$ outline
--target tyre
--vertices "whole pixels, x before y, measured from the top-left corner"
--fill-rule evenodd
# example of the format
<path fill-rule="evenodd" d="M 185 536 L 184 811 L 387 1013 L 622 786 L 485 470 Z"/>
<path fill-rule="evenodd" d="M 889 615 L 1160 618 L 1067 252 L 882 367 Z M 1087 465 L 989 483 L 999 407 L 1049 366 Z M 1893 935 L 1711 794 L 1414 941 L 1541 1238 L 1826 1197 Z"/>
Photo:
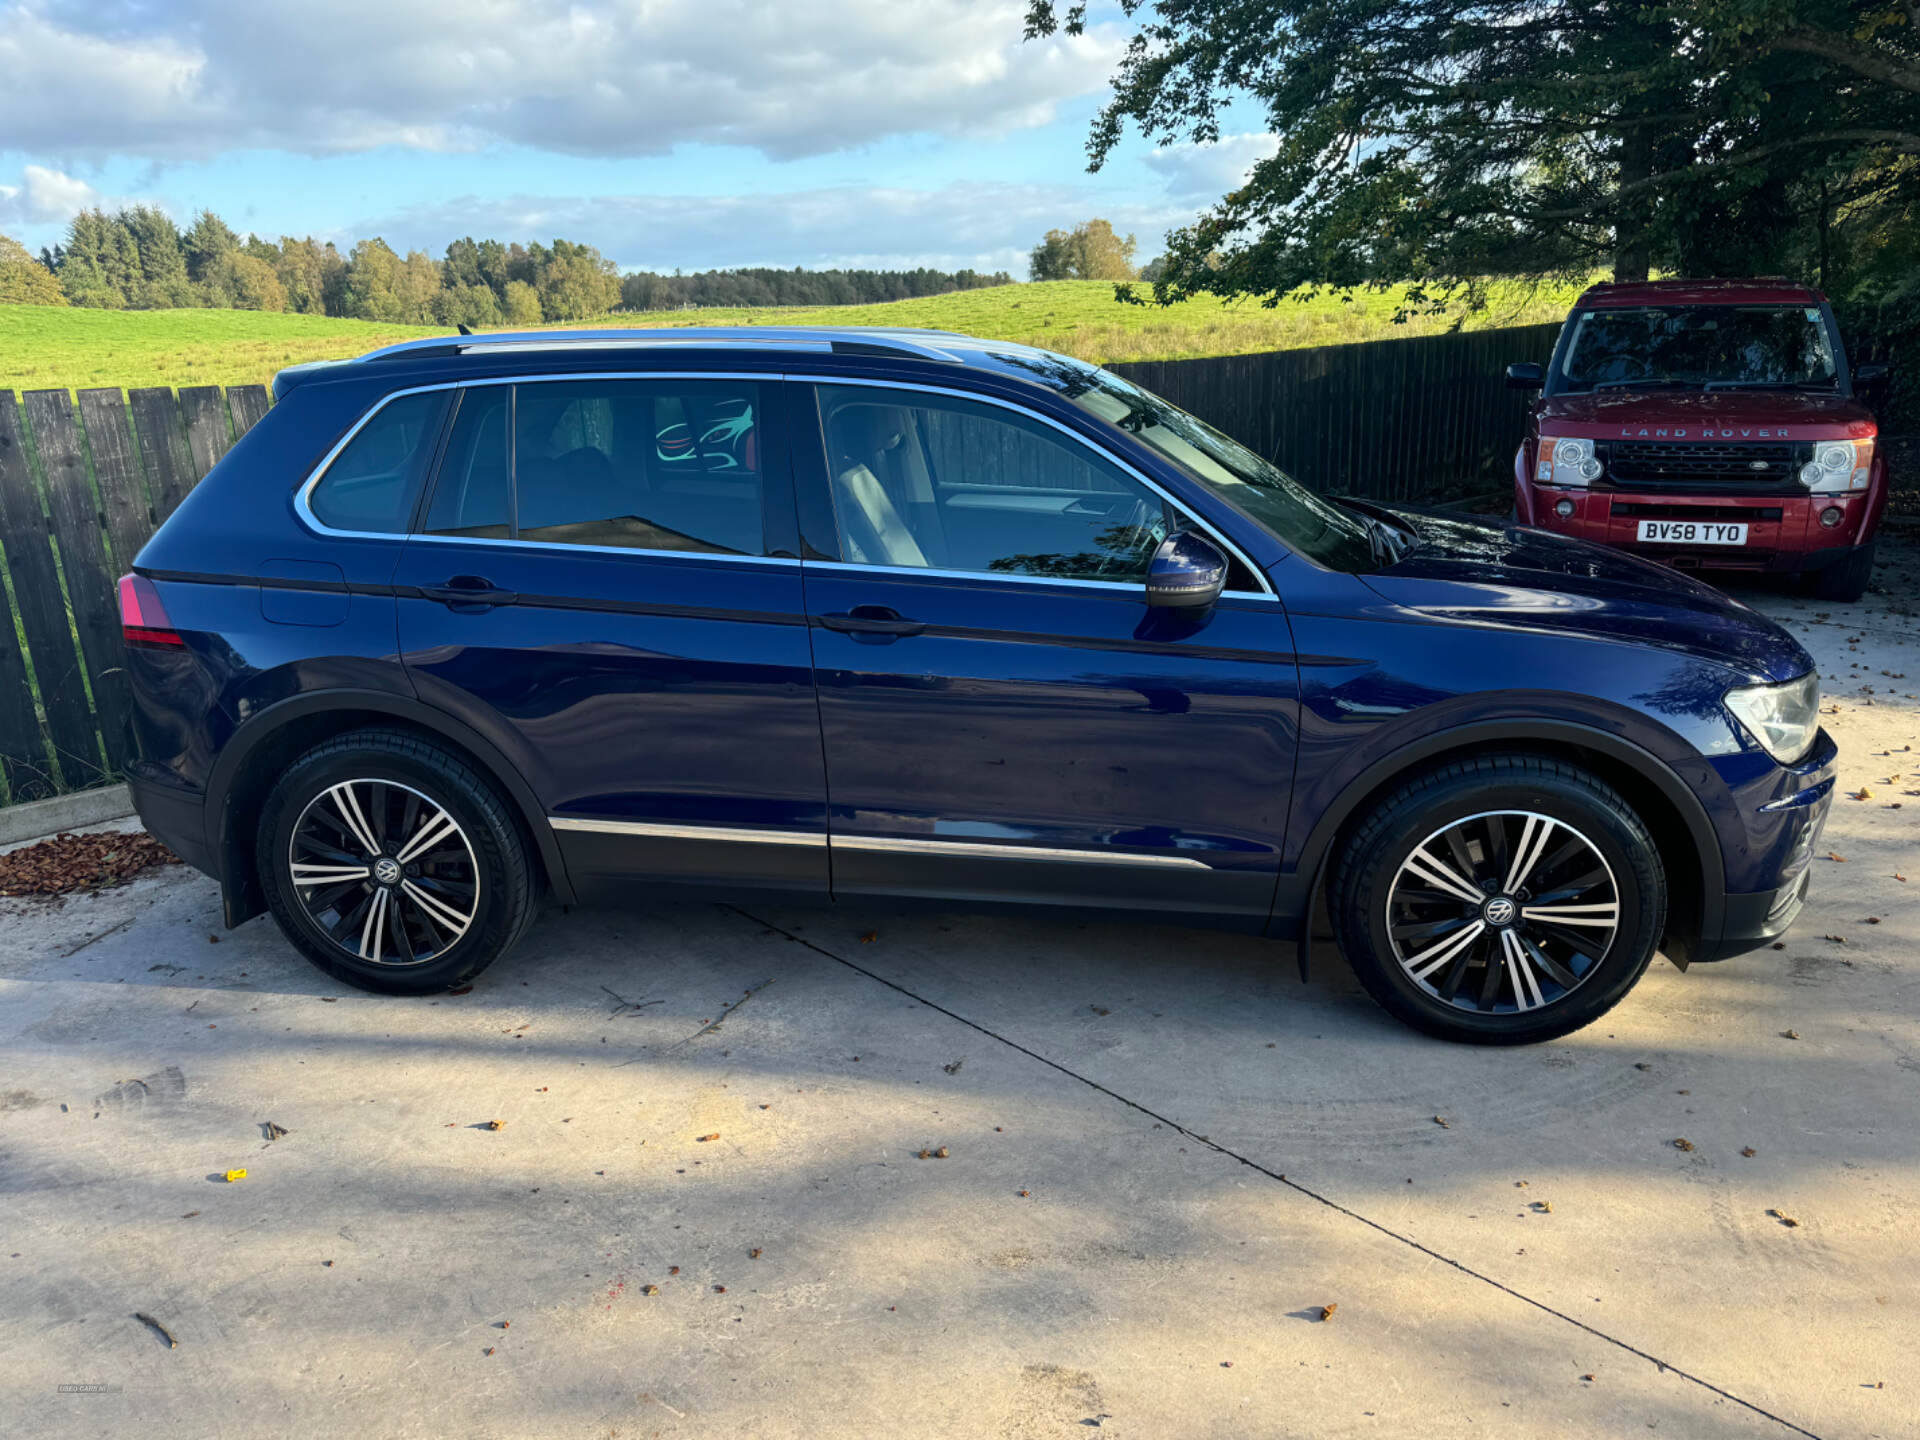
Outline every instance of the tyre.
<path fill-rule="evenodd" d="M 1338 943 L 1367 992 L 1394 1017 L 1439 1038 L 1479 1044 L 1525 1044 L 1554 1039 L 1589 1024 L 1617 1004 L 1648 967 L 1664 928 L 1668 891 L 1658 850 L 1638 815 L 1612 787 L 1572 764 L 1531 756 L 1489 756 L 1456 762 L 1412 778 L 1379 802 L 1359 823 L 1336 860 L 1329 906 Z"/>
<path fill-rule="evenodd" d="M 1858 602 L 1865 594 L 1872 576 L 1877 540 L 1854 551 L 1838 563 L 1812 573 L 1810 587 L 1812 595 L 1817 599 L 1847 603 Z"/>
<path fill-rule="evenodd" d="M 373 728 L 345 734 L 311 749 L 292 764 L 267 798 L 258 830 L 256 861 L 274 918 L 289 940 L 322 971 L 358 988 L 389 994 L 427 994 L 467 982 L 509 949 L 524 933 L 535 913 L 537 892 L 528 843 L 505 801 L 466 761 L 417 734 Z"/>

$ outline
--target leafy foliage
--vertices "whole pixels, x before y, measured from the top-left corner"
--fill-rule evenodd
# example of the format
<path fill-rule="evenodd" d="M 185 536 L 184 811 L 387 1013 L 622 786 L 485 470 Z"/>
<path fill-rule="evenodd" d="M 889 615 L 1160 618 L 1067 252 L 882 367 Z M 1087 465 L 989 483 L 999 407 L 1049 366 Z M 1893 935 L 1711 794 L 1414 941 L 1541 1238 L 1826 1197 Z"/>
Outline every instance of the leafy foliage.
<path fill-rule="evenodd" d="M 1068 231 L 1050 230 L 1030 254 L 1030 271 L 1032 280 L 1133 280 L 1140 275 L 1133 262 L 1137 241 L 1132 234 L 1120 240 L 1109 221 L 1096 217 Z"/>
<path fill-rule="evenodd" d="M 1920 174 L 1920 6 L 1865 0 L 1119 0 L 1136 27 L 1088 146 L 1097 169 L 1130 124 L 1157 143 L 1217 141 L 1228 101 L 1243 97 L 1262 107 L 1279 149 L 1192 225 L 1173 232 L 1157 300 L 1202 293 L 1263 295 L 1271 303 L 1304 285 L 1349 287 L 1408 280 L 1421 304 L 1486 275 L 1567 276 L 1608 263 L 1619 278 L 1642 278 L 1652 269 L 1705 273 L 1795 272 L 1837 290 L 1918 285 L 1911 259 Z M 1084 28 L 1086 0 L 1029 0 L 1028 35 Z"/>
<path fill-rule="evenodd" d="M 672 310 L 698 307 L 851 305 L 889 302 L 1013 283 L 1006 272 L 988 274 L 967 270 L 949 273 L 922 268 L 907 271 L 831 270 L 744 268 L 669 275 L 643 271 L 629 274 L 621 281 L 620 302 L 624 309 L 640 311 Z"/>

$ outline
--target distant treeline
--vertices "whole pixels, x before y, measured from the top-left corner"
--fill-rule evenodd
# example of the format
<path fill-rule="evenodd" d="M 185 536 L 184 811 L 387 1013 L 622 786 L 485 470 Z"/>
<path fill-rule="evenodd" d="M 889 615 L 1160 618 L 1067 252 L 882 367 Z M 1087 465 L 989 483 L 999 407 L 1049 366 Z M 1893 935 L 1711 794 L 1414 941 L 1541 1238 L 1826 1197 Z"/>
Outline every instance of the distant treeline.
<path fill-rule="evenodd" d="M 627 274 L 620 283 L 620 302 L 625 309 L 646 311 L 703 307 L 767 307 L 869 304 L 1014 283 L 1007 272 L 986 274 L 970 270 L 944 272 L 928 269 L 900 271 L 744 268 L 666 275 L 643 271 Z"/>
<path fill-rule="evenodd" d="M 464 238 L 452 242 L 439 259 L 419 249 L 400 256 L 380 238 L 361 240 L 342 256 L 331 242 L 285 236 L 276 241 L 241 235 L 211 211 L 202 211 L 184 232 L 158 207 L 136 206 L 109 213 L 95 208 L 73 217 L 63 244 L 43 250 L 36 263 L 17 245 L 0 235 L 0 301 L 133 309 L 202 307 L 297 312 L 406 324 L 484 327 L 584 319 L 617 309 L 656 310 L 694 306 L 856 304 L 1010 283 L 1005 273 L 740 270 L 664 275 L 641 272 L 625 277 L 592 246 L 556 238 L 550 245 Z"/>

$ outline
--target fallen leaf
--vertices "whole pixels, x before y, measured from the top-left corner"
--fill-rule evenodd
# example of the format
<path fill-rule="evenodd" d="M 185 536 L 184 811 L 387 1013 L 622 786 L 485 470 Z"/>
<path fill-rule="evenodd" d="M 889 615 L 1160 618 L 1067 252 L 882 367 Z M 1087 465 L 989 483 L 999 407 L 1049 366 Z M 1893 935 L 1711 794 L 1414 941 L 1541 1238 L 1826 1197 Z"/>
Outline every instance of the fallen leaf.
<path fill-rule="evenodd" d="M 1338 1302 L 1331 1302 L 1321 1308 L 1320 1315 L 1320 1321 L 1323 1323 L 1330 1320 L 1338 1308 Z"/>
<path fill-rule="evenodd" d="M 762 1249 L 757 1247 L 749 1250 L 749 1258 L 755 1260 L 760 1259 L 763 1252 Z"/>
<path fill-rule="evenodd" d="M 935 1158 L 949 1158 L 949 1149 L 945 1146 L 940 1146 L 933 1153 Z"/>
<path fill-rule="evenodd" d="M 485 1127 L 491 1131 L 498 1131 L 504 1128 L 506 1121 L 496 1119 L 485 1122 Z"/>
<path fill-rule="evenodd" d="M 1790 1228 L 1798 1228 L 1800 1223 L 1797 1219 L 1776 1208 L 1770 1208 L 1766 1213 L 1780 1221 L 1783 1226 Z"/>
<path fill-rule="evenodd" d="M 1837 863 L 1847 863 L 1846 858 L 1838 855 L 1838 854 L 1830 851 L 1827 858 L 1831 861 Z"/>
<path fill-rule="evenodd" d="M 1857 792 L 1852 792 L 1851 797 L 1856 800 L 1861 801 L 1867 800 L 1873 798 L 1873 792 L 1867 787 L 1863 785 Z"/>
<path fill-rule="evenodd" d="M 107 832 L 87 835 L 65 833 L 0 854 L 0 896 L 64 894 L 98 889 L 123 882 L 151 866 L 181 863 L 165 846 L 146 833 Z"/>
<path fill-rule="evenodd" d="M 726 1293 L 726 1286 L 717 1284 L 712 1287 L 714 1292 L 722 1294 Z"/>
<path fill-rule="evenodd" d="M 1110 1014 L 1109 1008 L 1093 1005 L 1089 1007 L 1091 1012 L 1099 1016 L 1106 1016 Z"/>
<path fill-rule="evenodd" d="M 1797 1031 L 1792 1029 L 1780 1032 L 1780 1037 L 1792 1040 L 1798 1040 L 1801 1038 Z"/>
<path fill-rule="evenodd" d="M 465 985 L 451 989 L 447 992 L 449 995 L 456 996 L 464 995 L 470 993 L 475 988 L 471 985 Z"/>
<path fill-rule="evenodd" d="M 872 930 L 861 935 L 860 942 L 864 944 L 874 943 L 878 938 L 878 934 L 877 930 Z"/>
<path fill-rule="evenodd" d="M 1030 1190 L 1022 1189 L 1017 1192 L 1018 1196 L 1022 1198 L 1026 1198 L 1030 1196 Z"/>
<path fill-rule="evenodd" d="M 1693 1152 L 1696 1148 L 1690 1140 L 1683 1138 L 1676 1138 L 1671 1143 L 1674 1148 L 1683 1152 Z"/>
<path fill-rule="evenodd" d="M 644 1284 L 641 1288 L 642 1293 L 646 1295 L 654 1295 L 660 1292 L 657 1284 Z"/>
<path fill-rule="evenodd" d="M 223 1177 L 226 1183 L 236 1183 L 248 1177 L 248 1171 L 244 1168 L 226 1170 Z"/>
<path fill-rule="evenodd" d="M 697 1137 L 697 1143 L 709 1143 L 719 1140 L 722 1136 L 717 1132 Z"/>
<path fill-rule="evenodd" d="M 1436 1115 L 1432 1117 L 1434 1123 L 1442 1128 L 1450 1128 L 1450 1122 L 1441 1116 Z"/>
<path fill-rule="evenodd" d="M 1551 1202 L 1543 1200 L 1533 1203 L 1533 1208 L 1540 1213 L 1553 1213 L 1553 1208 Z"/>
<path fill-rule="evenodd" d="M 1588 1373 L 1581 1376 L 1581 1380 L 1585 1382 L 1592 1382 L 1596 1379 L 1594 1374 Z"/>
<path fill-rule="evenodd" d="M 1749 1146 L 1743 1148 L 1739 1153 L 1746 1158 L 1753 1158 L 1758 1154 L 1754 1147 Z"/>

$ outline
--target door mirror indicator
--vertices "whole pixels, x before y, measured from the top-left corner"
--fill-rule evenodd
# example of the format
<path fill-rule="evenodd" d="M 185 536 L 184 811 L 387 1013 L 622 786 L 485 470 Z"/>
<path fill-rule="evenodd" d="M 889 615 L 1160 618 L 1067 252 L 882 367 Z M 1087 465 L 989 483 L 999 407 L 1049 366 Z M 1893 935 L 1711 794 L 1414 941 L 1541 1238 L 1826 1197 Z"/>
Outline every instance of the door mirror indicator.
<path fill-rule="evenodd" d="M 1507 388 L 1517 390 L 1541 390 L 1544 384 L 1544 370 L 1540 364 L 1531 362 L 1520 362 L 1511 364 L 1506 368 L 1505 383 Z"/>
<path fill-rule="evenodd" d="M 1160 545 L 1151 559 L 1145 584 L 1147 604 L 1151 607 L 1196 611 L 1212 609 L 1224 591 L 1230 566 L 1227 558 L 1209 539 L 1191 531 L 1171 534 Z"/>

